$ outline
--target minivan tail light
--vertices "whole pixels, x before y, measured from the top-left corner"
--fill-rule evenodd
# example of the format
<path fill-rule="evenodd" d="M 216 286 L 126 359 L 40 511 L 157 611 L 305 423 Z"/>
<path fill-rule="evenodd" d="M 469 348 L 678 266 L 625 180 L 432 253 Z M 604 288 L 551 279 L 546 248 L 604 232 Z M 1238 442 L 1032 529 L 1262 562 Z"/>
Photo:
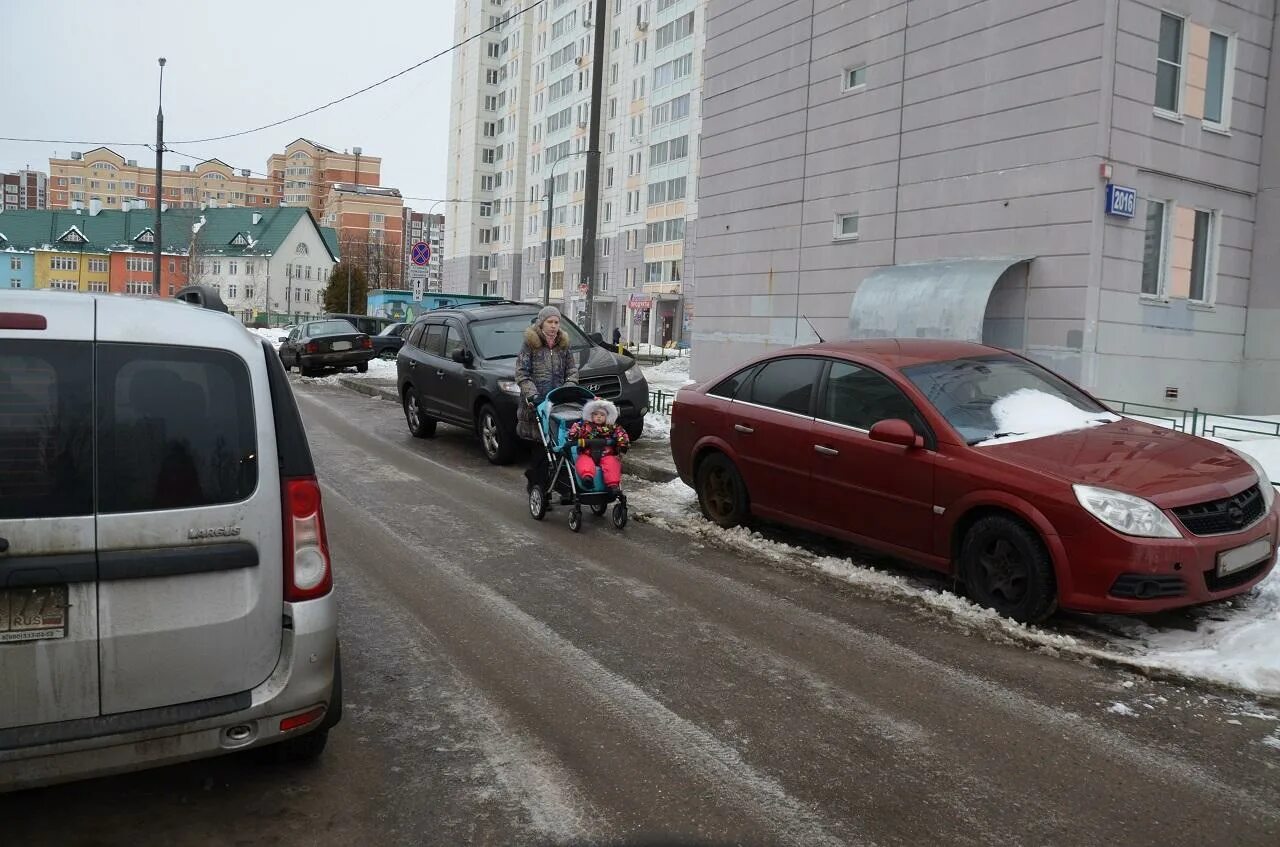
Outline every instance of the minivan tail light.
<path fill-rule="evenodd" d="M 19 330 L 42 331 L 47 330 L 47 320 L 44 315 L 24 313 L 0 312 L 0 330 Z"/>
<path fill-rule="evenodd" d="M 331 561 L 324 522 L 321 494 L 318 482 L 313 476 L 287 479 L 283 482 L 284 510 L 283 530 L 284 540 L 284 599 L 288 602 L 299 602 L 326 596 L 332 589 Z"/>

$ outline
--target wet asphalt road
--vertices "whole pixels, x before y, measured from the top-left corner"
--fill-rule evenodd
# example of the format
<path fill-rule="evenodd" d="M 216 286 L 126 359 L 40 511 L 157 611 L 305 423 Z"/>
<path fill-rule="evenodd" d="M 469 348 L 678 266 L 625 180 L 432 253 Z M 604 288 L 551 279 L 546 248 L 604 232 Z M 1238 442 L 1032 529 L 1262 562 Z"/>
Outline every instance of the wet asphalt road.
<path fill-rule="evenodd" d="M 1280 845 L 1280 724 L 1251 705 L 991 642 L 917 610 L 785 572 L 638 522 L 622 533 L 589 518 L 581 536 L 569 533 L 563 508 L 537 524 L 527 514 L 520 469 L 489 467 L 468 435 L 447 426 L 426 442 L 409 438 L 398 408 L 331 385 L 295 385 L 325 489 L 326 520 L 337 569 L 346 680 L 346 714 L 318 765 L 279 768 L 245 755 L 0 797 L 0 845 L 830 844 Z M 1119 701 L 1137 716 L 1108 710 Z"/>

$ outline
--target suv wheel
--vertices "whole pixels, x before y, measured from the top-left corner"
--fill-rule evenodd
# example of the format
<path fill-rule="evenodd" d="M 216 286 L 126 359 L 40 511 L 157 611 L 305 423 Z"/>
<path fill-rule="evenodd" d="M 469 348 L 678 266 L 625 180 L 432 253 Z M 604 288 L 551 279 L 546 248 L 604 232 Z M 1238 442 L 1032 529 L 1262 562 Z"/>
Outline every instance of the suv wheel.
<path fill-rule="evenodd" d="M 404 393 L 403 406 L 406 420 L 410 433 L 417 438 L 429 438 L 435 435 L 437 424 L 435 420 L 425 415 L 422 410 L 418 396 L 412 386 L 406 386 Z"/>
<path fill-rule="evenodd" d="M 733 462 L 725 454 L 715 453 L 707 458 L 699 465 L 695 480 L 695 486 L 700 508 L 704 517 L 725 529 L 743 524 L 749 516 L 749 501 L 746 486 Z"/>
<path fill-rule="evenodd" d="M 514 457 L 516 449 L 515 437 L 504 430 L 492 405 L 487 403 L 481 407 L 477 422 L 477 427 L 485 455 L 492 464 L 499 465 L 509 464 Z"/>
<path fill-rule="evenodd" d="M 1026 623 L 1038 623 L 1050 616 L 1057 606 L 1056 588 L 1050 558 L 1039 537 L 1025 525 L 1009 517 L 994 515 L 980 520 L 969 529 L 962 544 L 959 565 L 970 597 L 978 603 L 1015 620 Z"/>
<path fill-rule="evenodd" d="M 643 418 L 637 423 L 628 427 L 624 427 L 629 439 L 633 441 L 641 439 L 643 435 L 644 423 Z"/>

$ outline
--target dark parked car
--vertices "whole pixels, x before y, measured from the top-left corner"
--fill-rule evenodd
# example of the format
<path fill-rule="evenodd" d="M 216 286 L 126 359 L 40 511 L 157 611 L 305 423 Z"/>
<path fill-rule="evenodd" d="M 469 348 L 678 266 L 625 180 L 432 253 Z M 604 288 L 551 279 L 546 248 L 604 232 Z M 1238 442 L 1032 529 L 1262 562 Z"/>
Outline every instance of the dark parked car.
<path fill-rule="evenodd" d="M 1214 442 L 1117 416 L 1076 386 L 1025 358 L 989 347 L 961 342 L 880 340 L 815 345 L 777 352 L 702 385 L 680 391 L 673 406 L 671 446 L 680 477 L 696 489 L 703 514 L 721 526 L 734 526 L 755 515 L 849 540 L 959 577 L 975 600 L 1015 619 L 1036 622 L 1058 607 L 1087 612 L 1146 613 L 1227 598 L 1247 591 L 1264 579 L 1274 566 L 1277 536 L 1274 487 L 1258 461 Z"/>
<path fill-rule="evenodd" d="M 397 355 L 403 344 L 405 334 L 412 324 L 401 322 L 388 325 L 377 335 L 372 336 L 374 351 L 377 358 L 392 360 L 396 359 Z"/>
<path fill-rule="evenodd" d="M 368 361 L 374 357 L 374 347 L 371 339 L 367 334 L 359 332 L 346 320 L 324 319 L 304 323 L 290 331 L 289 335 L 283 338 L 279 350 L 280 360 L 287 370 L 297 366 L 303 376 L 310 376 L 325 368 L 355 367 L 361 373 L 368 371 Z"/>
<path fill-rule="evenodd" d="M 335 319 L 348 321 L 360 332 L 372 336 L 379 334 L 387 327 L 396 322 L 391 318 L 349 314 L 330 314 L 323 316 L 327 319 Z"/>
<path fill-rule="evenodd" d="M 397 360 L 398 386 L 410 431 L 417 437 L 433 436 L 438 420 L 469 428 L 479 434 L 485 454 L 495 465 L 510 462 L 517 448 L 516 413 L 522 395 L 515 381 L 515 361 L 526 331 L 539 310 L 539 306 L 509 302 L 433 310 L 414 323 Z M 620 408 L 620 422 L 634 440 L 642 435 L 644 416 L 648 409 L 648 387 L 640 367 L 632 360 L 610 352 L 591 342 L 576 325 L 566 319 L 562 324 L 579 362 L 579 383 L 598 396 L 612 400 Z"/>

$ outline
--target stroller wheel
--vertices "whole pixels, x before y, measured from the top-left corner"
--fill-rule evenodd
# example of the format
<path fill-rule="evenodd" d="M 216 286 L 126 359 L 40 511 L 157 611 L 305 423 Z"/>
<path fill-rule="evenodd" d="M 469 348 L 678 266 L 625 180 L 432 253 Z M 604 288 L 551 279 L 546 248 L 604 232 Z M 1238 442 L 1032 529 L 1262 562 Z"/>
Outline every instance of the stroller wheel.
<path fill-rule="evenodd" d="M 614 506 L 612 516 L 612 520 L 615 527 L 620 530 L 626 527 L 629 517 L 628 508 L 624 503 L 620 503 Z"/>
<path fill-rule="evenodd" d="M 590 507 L 593 514 L 598 517 L 604 515 L 608 509 L 608 504 L 592 504 Z"/>
<path fill-rule="evenodd" d="M 580 531 L 582 526 L 582 513 L 580 508 L 575 506 L 570 514 L 569 521 L 569 528 L 575 533 Z"/>
<path fill-rule="evenodd" d="M 546 515 L 548 508 L 547 499 L 543 488 L 541 484 L 533 484 L 529 490 L 529 499 L 528 501 L 530 514 L 536 520 L 542 520 Z"/>

